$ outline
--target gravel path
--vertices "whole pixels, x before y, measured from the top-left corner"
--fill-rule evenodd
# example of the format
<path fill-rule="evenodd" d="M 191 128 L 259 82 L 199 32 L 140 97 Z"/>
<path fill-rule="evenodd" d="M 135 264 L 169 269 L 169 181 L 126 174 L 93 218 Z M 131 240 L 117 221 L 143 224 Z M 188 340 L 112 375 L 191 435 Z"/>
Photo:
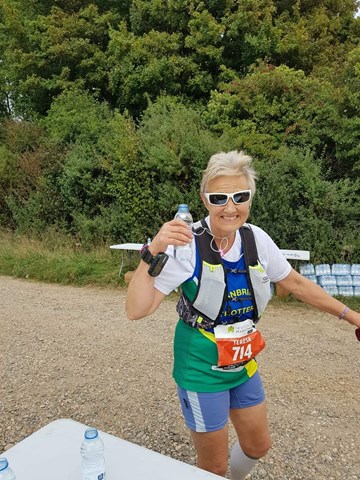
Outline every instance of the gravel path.
<path fill-rule="evenodd" d="M 125 289 L 81 288 L 43 284 L 0 276 L 1 385 L 0 408 L 0 453 L 44 425 L 58 418 L 70 418 L 194 465 L 195 459 L 188 431 L 184 427 L 171 375 L 173 330 L 176 323 L 175 298 L 166 299 L 154 316 L 133 323 L 126 319 L 124 309 Z M 261 329 L 267 341 L 267 349 L 258 357 L 266 391 L 274 447 L 252 472 L 251 479 L 310 480 L 360 480 L 360 402 L 360 347 L 349 325 L 302 305 L 291 305 L 277 302 L 269 307 L 261 323 Z M 230 434 L 233 441 L 234 433 L 231 428 Z"/>

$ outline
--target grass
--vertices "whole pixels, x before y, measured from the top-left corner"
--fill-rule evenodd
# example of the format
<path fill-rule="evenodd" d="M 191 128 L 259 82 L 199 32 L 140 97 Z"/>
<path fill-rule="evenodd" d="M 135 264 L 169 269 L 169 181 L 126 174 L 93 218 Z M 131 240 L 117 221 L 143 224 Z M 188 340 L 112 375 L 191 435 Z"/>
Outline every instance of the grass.
<path fill-rule="evenodd" d="M 125 285 L 123 275 L 127 270 L 136 268 L 138 257 L 131 257 L 130 262 L 125 266 L 121 277 L 119 277 L 120 252 L 110 250 L 108 245 L 94 247 L 88 251 L 68 237 L 51 231 L 41 239 L 5 232 L 0 233 L 0 275 L 31 279 L 39 281 L 80 286 L 84 285 L 105 286 L 113 287 Z M 360 311 L 360 297 L 336 297 L 354 310 Z M 295 304 L 299 303 L 294 297 L 273 297 L 272 303 L 282 303 Z"/>
<path fill-rule="evenodd" d="M 120 261 L 119 252 L 113 252 L 106 245 L 86 251 L 80 245 L 73 242 L 70 238 L 56 234 L 48 234 L 44 239 L 38 239 L 6 232 L 0 234 L 0 274 L 20 278 L 25 278 L 52 283 L 80 285 L 116 286 L 124 283 L 118 274 Z"/>

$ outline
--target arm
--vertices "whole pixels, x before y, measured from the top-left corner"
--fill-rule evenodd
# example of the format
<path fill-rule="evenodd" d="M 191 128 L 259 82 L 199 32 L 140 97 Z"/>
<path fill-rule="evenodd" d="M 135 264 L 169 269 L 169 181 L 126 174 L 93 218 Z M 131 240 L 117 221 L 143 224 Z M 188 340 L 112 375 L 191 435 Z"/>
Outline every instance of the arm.
<path fill-rule="evenodd" d="M 278 282 L 279 285 L 290 292 L 299 300 L 323 311 L 339 317 L 343 312 L 346 306 L 338 300 L 332 297 L 322 288 L 301 275 L 293 269 L 292 269 L 289 275 L 284 279 Z M 349 309 L 345 316 L 343 318 L 351 324 L 357 327 L 360 327 L 360 313 L 354 311 Z"/>
<path fill-rule="evenodd" d="M 156 289 L 154 285 L 155 279 L 148 274 L 148 266 L 142 259 L 129 284 L 126 301 L 126 312 L 129 319 L 133 320 L 142 318 L 154 312 L 158 307 L 166 295 Z M 149 250 L 154 256 L 161 252 L 165 252 L 169 245 L 183 245 L 192 241 L 193 235 L 184 221 L 178 219 L 174 219 L 164 224 L 154 238 L 150 245 Z"/>

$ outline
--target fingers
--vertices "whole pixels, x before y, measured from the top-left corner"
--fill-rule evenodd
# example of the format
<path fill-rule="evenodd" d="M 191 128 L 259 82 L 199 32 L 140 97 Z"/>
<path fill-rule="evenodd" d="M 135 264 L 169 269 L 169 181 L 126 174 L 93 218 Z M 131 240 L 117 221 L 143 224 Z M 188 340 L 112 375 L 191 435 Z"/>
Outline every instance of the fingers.
<path fill-rule="evenodd" d="M 169 245 L 184 245 L 191 242 L 193 238 L 193 235 L 187 224 L 183 221 L 178 219 L 174 219 L 169 222 L 166 222 L 161 228 L 158 233 L 154 238 L 151 244 L 151 252 L 153 248 L 159 251 L 154 253 L 157 253 L 161 251 L 165 251 Z"/>

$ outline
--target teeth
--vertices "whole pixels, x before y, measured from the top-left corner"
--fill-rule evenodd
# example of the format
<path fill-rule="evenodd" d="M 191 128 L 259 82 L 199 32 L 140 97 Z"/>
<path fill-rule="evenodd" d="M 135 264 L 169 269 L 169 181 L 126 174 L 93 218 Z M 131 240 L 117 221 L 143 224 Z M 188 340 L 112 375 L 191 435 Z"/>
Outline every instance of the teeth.
<path fill-rule="evenodd" d="M 232 220 L 236 219 L 236 216 L 230 217 L 224 217 L 226 216 L 222 217 L 226 220 L 232 221 Z"/>

